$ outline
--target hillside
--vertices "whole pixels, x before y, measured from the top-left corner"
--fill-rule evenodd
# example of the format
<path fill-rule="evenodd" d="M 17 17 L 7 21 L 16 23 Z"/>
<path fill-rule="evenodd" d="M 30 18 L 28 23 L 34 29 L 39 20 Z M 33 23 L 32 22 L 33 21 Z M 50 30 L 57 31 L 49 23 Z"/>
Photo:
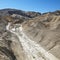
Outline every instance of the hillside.
<path fill-rule="evenodd" d="M 38 12 L 30 12 L 32 11 L 26 12 L 21 10 L 13 9 L 1 9 L 0 12 L 0 59 L 3 60 L 60 60 L 60 10 L 56 10 L 58 11 L 44 13 L 42 14 Z"/>

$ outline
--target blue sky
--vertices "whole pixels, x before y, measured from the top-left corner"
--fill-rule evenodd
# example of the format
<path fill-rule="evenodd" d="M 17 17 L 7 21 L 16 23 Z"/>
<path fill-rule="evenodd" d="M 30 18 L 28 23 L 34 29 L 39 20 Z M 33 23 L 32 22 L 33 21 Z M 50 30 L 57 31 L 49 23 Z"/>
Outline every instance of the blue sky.
<path fill-rule="evenodd" d="M 60 0 L 0 0 L 0 9 L 9 8 L 22 9 L 20 10 L 30 11 L 43 12 L 41 13 L 46 12 L 52 11 L 59 10 L 60 10 Z"/>

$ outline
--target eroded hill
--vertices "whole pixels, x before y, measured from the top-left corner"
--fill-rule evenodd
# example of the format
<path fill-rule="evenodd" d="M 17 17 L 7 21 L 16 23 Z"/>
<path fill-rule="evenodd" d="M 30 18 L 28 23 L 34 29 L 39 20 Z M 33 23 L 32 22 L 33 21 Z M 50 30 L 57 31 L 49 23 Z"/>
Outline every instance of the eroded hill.
<path fill-rule="evenodd" d="M 44 53 L 40 54 L 41 55 L 36 55 L 35 51 L 36 52 L 38 52 L 34 50 L 37 49 L 38 49 L 36 46 L 36 44 L 37 42 L 38 46 L 39 45 L 44 49 L 51 54 L 56 58 L 59 60 L 60 60 L 60 11 L 50 12 L 42 14 L 37 12 L 26 12 L 21 10 L 11 9 L 2 9 L 4 10 L 0 10 L 0 59 L 3 60 L 26 60 L 27 56 L 25 52 L 29 51 L 27 52 L 29 52 L 28 55 L 29 56 L 31 56 L 31 59 L 34 58 L 32 59 L 39 60 L 39 59 L 44 60 L 42 59 L 46 60 L 51 59 L 49 60 L 54 60 L 49 57 L 48 58 L 48 59 L 46 59 L 46 56 L 45 58 Z M 19 28 L 22 24 L 23 31 L 25 35 L 23 35 L 21 33 L 21 31 L 19 31 Z M 10 31 L 16 32 L 20 35 L 20 38 L 23 40 L 19 40 L 18 36 Z M 25 51 L 23 47 L 24 44 L 22 45 L 21 41 L 25 41 L 26 39 L 25 45 L 26 49 Z M 11 29 L 13 30 L 7 30 L 6 27 L 8 24 L 8 23 L 12 23 L 11 24 L 9 28 L 10 29 Z M 32 49 L 30 52 L 31 47 L 32 48 L 34 52 L 33 53 L 32 55 Z M 28 42 L 30 41 L 29 39 L 31 39 L 31 41 L 32 42 Z M 41 50 L 38 50 L 39 53 L 40 52 Z M 40 58 L 38 59 L 37 57 L 39 56 Z M 36 42 L 35 44 L 32 41 Z M 28 46 L 30 48 L 27 48 Z M 12 28 L 16 28 L 14 29 Z M 22 36 L 23 36 L 22 38 L 21 36 Z M 32 56 L 33 54 L 33 58 Z M 27 47 L 26 46 L 27 44 Z M 40 49 L 40 46 L 39 48 Z"/>

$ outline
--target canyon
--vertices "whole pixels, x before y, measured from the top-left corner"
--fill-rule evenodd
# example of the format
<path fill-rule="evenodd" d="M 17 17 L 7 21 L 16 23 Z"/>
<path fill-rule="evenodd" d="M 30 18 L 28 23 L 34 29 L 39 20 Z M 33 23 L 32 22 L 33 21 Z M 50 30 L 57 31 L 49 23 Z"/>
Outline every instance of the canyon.
<path fill-rule="evenodd" d="M 0 10 L 0 59 L 3 60 L 60 60 L 60 49 L 59 51 L 60 47 L 60 11 L 50 12 L 44 13 L 42 14 L 38 12 L 26 12 L 21 10 L 9 9 L 2 9 L 4 10 Z"/>

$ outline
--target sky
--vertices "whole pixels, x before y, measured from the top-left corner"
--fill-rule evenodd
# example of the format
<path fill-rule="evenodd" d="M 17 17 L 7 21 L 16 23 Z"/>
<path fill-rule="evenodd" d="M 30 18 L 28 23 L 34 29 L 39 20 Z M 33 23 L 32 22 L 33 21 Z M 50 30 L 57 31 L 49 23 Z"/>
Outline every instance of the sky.
<path fill-rule="evenodd" d="M 56 10 L 60 10 L 60 0 L 0 0 L 0 9 L 9 8 L 18 9 L 26 11 L 34 11 L 43 13 L 46 12 L 51 12 Z"/>

